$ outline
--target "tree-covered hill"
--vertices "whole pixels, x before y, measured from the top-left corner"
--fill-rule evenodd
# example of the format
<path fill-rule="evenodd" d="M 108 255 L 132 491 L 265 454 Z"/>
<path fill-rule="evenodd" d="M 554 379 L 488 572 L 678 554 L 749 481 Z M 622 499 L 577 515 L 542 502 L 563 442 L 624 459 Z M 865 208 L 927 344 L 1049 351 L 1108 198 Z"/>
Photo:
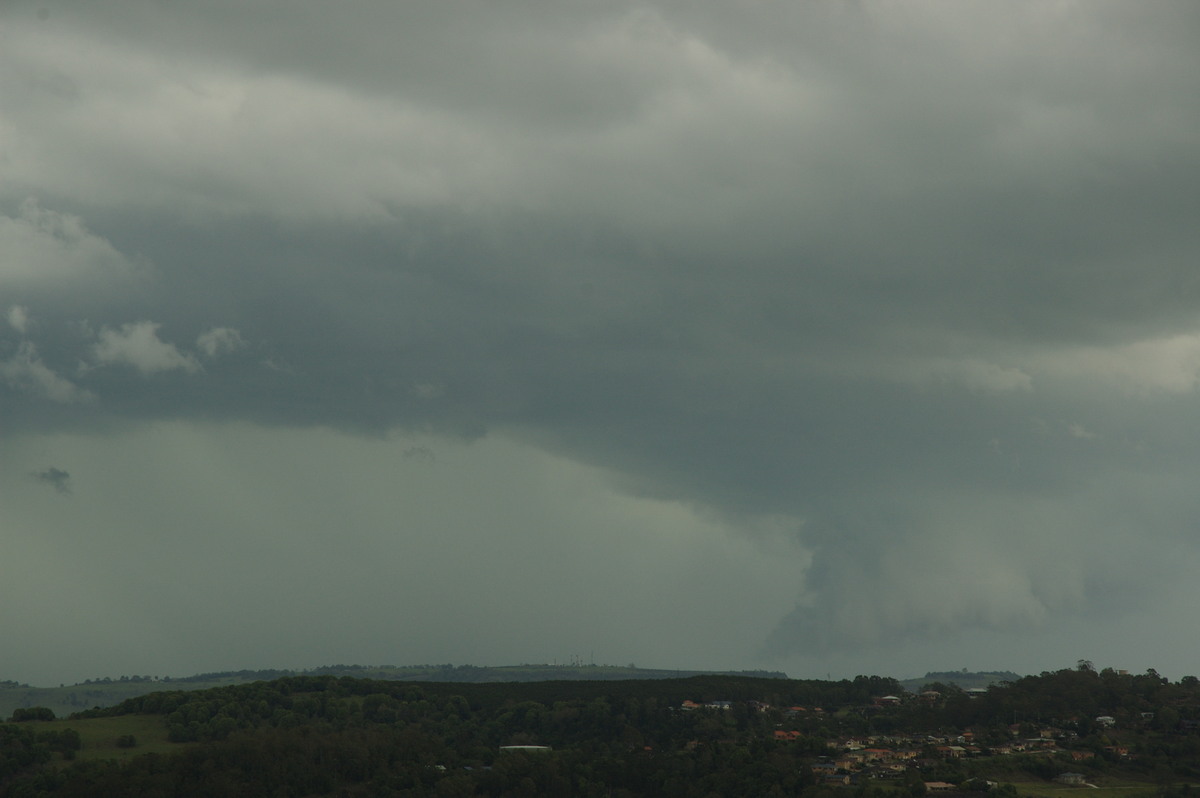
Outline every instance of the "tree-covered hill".
<path fill-rule="evenodd" d="M 961 689 L 986 688 L 992 685 L 1015 681 L 1021 678 L 1021 675 L 1011 671 L 968 671 L 964 669 L 960 671 L 927 672 L 924 677 L 902 680 L 901 684 L 908 690 L 912 692 L 919 692 L 924 686 L 935 683 L 953 685 Z"/>
<path fill-rule="evenodd" d="M 507 682 L 412 682 L 311 674 L 193 691 L 160 691 L 54 722 L 32 720 L 0 727 L 0 796 L 37 796 L 507 796 L 535 795 L 616 796 L 804 795 L 808 798 L 910 798 L 931 789 L 1045 795 L 1065 773 L 1084 784 L 1175 796 L 1200 778 L 1200 681 L 1190 676 L 1174 684 L 1155 673 L 1133 675 L 1081 664 L 1078 668 L 1025 677 L 974 695 L 951 685 L 914 695 L 892 678 L 874 676 L 835 681 L 709 676 L 660 680 Z M 143 739 L 127 739 L 123 757 L 94 755 L 99 723 L 115 734 L 121 718 L 136 719 Z"/>
<path fill-rule="evenodd" d="M 96 707 L 107 707 L 136 696 L 163 690 L 197 690 L 302 675 L 328 675 L 383 680 L 431 682 L 520 682 L 562 680 L 613 680 L 681 678 L 722 672 L 639 668 L 635 666 L 589 665 L 527 664 L 506 666 L 440 665 L 395 666 L 331 665 L 304 670 L 242 670 L 203 673 L 185 677 L 122 676 L 89 679 L 81 683 L 56 687 L 34 687 L 12 681 L 0 682 L 0 718 L 8 718 L 16 709 L 38 706 L 51 708 L 59 717 Z M 787 678 L 786 673 L 770 671 L 740 671 L 723 673 L 770 678 Z"/>

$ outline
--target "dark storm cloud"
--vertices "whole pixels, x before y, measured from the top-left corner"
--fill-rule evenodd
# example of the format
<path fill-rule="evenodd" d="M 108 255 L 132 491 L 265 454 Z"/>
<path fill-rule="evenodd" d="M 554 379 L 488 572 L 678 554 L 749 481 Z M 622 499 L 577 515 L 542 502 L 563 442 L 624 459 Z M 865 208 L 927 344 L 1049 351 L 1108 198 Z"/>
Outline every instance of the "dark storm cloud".
<path fill-rule="evenodd" d="M 1192 4 L 790 4 L 665 3 L 568 7 L 558 3 L 213 3 L 197 6 L 127 3 L 12 8 L 0 51 L 11 178 L 2 190 L 3 299 L 12 309 L 0 345 L 7 434 L 149 419 L 204 418 L 370 431 L 429 430 L 473 439 L 500 430 L 608 471 L 628 492 L 695 503 L 747 522 L 778 515 L 815 553 L 804 600 L 782 623 L 773 645 L 842 647 L 966 628 L 1024 629 L 1088 607 L 1113 586 L 1109 571 L 1135 524 L 1111 511 L 1147 505 L 1136 473 L 1194 471 L 1192 405 L 1200 372 L 1197 186 L 1197 11 Z M 1172 538 L 1195 505 L 1190 491 L 1154 493 L 1173 512 L 1145 513 L 1143 534 Z M 1065 559 L 1066 579 L 1044 564 Z M 1084 539 L 1105 544 L 1071 555 Z"/>
<path fill-rule="evenodd" d="M 409 460 L 431 465 L 436 459 L 434 452 L 430 448 L 423 446 L 412 446 L 405 449 L 402 456 L 405 460 Z"/>
<path fill-rule="evenodd" d="M 56 467 L 50 467 L 42 471 L 30 475 L 36 480 L 52 487 L 60 494 L 67 494 L 71 493 L 70 473 Z"/>

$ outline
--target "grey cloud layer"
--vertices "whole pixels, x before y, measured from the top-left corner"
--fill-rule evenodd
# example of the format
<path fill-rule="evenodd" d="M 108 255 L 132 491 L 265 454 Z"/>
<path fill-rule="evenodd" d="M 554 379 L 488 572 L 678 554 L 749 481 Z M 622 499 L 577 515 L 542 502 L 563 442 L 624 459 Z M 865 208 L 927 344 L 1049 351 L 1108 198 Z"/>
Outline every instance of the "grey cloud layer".
<path fill-rule="evenodd" d="M 744 522 L 781 517 L 815 553 L 803 603 L 781 623 L 772 645 L 787 651 L 799 640 L 835 647 L 971 627 L 1021 629 L 1094 607 L 1103 594 L 1138 595 L 1139 568 L 1114 576 L 1134 534 L 1173 541 L 1197 508 L 1191 491 L 1149 486 L 1141 474 L 1194 474 L 1193 402 L 1200 373 L 1200 230 L 1197 226 L 1200 14 L 1189 3 L 991 4 L 607 4 L 579 9 L 556 3 L 237 3 L 194 6 L 130 3 L 10 8 L 0 38 L 3 148 L 0 295 L 9 323 L 0 335 L 0 388 L 7 411 L 3 434 L 120 420 L 203 417 L 366 430 L 429 429 L 470 438 L 501 429 L 583 462 L 605 466 L 627 491 L 702 504 Z M 1150 556 L 1146 572 L 1172 567 Z"/>

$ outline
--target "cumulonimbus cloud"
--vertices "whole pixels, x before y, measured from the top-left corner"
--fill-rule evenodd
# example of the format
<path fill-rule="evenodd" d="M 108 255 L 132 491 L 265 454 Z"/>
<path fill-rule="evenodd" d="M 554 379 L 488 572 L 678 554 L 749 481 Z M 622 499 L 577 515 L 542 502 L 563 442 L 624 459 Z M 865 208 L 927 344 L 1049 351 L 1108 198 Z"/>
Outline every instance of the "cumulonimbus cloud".
<path fill-rule="evenodd" d="M 741 519 L 778 515 L 814 554 L 794 568 L 801 602 L 780 633 L 844 648 L 973 628 L 1031 628 L 1095 603 L 1110 565 L 1092 541 L 1120 550 L 1121 511 L 1153 516 L 1124 476 L 1156 469 L 1179 478 L 1144 534 L 1159 541 L 1187 528 L 1195 466 L 1194 393 L 1200 381 L 1195 221 L 1188 212 L 1197 178 L 1196 12 L 1187 6 L 1157 7 L 1129 26 L 1123 4 L 965 3 L 731 5 L 727 2 L 598 4 L 545 14 L 480 2 L 468 15 L 431 3 L 411 26 L 407 4 L 363 2 L 360 17 L 317 3 L 252 2 L 289 13 L 250 15 L 233 27 L 223 6 L 116 0 L 59 14 L 50 25 L 14 14 L 0 57 L 0 89 L 8 89 L 1 155 L 10 167 L 0 196 L 0 290 L 9 321 L 0 338 L 0 381 L 8 391 L 4 435 L 115 416 L 217 418 L 360 431 L 431 430 L 472 439 L 498 429 L 603 470 L 630 493 L 676 500 Z M 1042 501 L 1043 513 L 1006 527 L 1017 510 Z M 1164 558 L 1148 544 L 1122 568 Z"/>

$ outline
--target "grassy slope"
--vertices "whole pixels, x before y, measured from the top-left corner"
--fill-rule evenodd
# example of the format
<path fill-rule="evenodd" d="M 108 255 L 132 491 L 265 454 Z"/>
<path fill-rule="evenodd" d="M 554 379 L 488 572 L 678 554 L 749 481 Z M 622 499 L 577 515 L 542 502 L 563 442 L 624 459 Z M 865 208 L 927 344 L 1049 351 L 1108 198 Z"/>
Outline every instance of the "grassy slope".
<path fill-rule="evenodd" d="M 171 690 L 193 690 L 242 683 L 240 679 L 225 678 L 198 682 L 172 681 L 166 682 L 154 681 L 95 683 L 49 688 L 20 687 L 0 689 L 0 721 L 7 720 L 17 708 L 40 706 L 51 708 L 57 717 L 62 717 L 91 708 L 112 706 L 130 698 L 150 693 Z"/>
<path fill-rule="evenodd" d="M 1135 796 L 1143 796 L 1154 791 L 1158 785 L 1147 782 L 1132 782 L 1119 786 L 1101 786 L 1096 789 L 1049 784 L 1044 782 L 1013 782 L 1021 796 L 1030 796 L 1030 798 L 1064 798 L 1073 793 L 1084 793 L 1089 798 L 1131 798 Z"/>
<path fill-rule="evenodd" d="M 147 753 L 173 753 L 195 745 L 191 743 L 173 743 L 167 741 L 167 728 L 162 715 L 125 715 L 124 716 L 75 720 L 33 721 L 21 724 L 39 731 L 73 729 L 80 734 L 82 748 L 77 755 L 77 760 L 96 759 L 110 759 L 123 760 Z M 117 738 L 126 735 L 133 735 L 137 744 L 131 748 L 121 748 L 116 745 Z"/>

